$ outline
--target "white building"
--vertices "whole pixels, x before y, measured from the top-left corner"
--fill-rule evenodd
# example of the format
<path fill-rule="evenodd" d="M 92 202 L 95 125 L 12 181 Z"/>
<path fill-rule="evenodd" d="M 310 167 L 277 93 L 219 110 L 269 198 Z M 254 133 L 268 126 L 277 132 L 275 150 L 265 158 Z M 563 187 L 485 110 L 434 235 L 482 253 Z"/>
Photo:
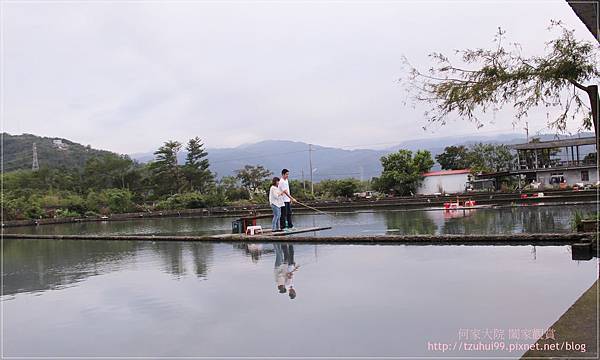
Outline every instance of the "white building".
<path fill-rule="evenodd" d="M 62 142 L 62 139 L 54 139 L 53 142 L 53 146 L 61 150 L 64 150 L 68 148 L 68 145 Z"/>
<path fill-rule="evenodd" d="M 516 150 L 517 160 L 517 166 L 508 173 L 512 175 L 518 175 L 524 177 L 527 184 L 536 182 L 543 188 L 557 188 L 562 183 L 566 186 L 597 184 L 598 178 L 595 156 L 591 156 L 595 151 L 596 139 L 593 137 L 572 138 L 560 140 L 540 141 L 518 144 L 511 146 Z"/>
<path fill-rule="evenodd" d="M 429 172 L 423 174 L 424 179 L 417 191 L 417 193 L 422 195 L 441 194 L 449 194 L 465 192 L 466 187 L 470 174 L 470 169 L 462 169 L 460 170 L 445 170 Z"/>
<path fill-rule="evenodd" d="M 570 169 L 538 169 L 536 173 L 536 181 L 545 188 L 553 187 L 564 181 L 568 186 L 579 185 L 592 185 L 598 182 L 597 168 L 588 168 Z"/>

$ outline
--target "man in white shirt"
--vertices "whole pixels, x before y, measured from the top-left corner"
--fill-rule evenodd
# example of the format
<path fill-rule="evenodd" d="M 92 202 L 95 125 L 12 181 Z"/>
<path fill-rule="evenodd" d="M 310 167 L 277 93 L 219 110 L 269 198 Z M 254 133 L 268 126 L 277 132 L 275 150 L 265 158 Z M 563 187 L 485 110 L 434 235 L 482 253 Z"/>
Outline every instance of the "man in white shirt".
<path fill-rule="evenodd" d="M 280 227 L 282 230 L 286 228 L 293 228 L 292 217 L 291 203 L 294 199 L 291 195 L 288 181 L 289 173 L 289 169 L 283 169 L 281 173 L 282 176 L 279 182 L 279 190 L 283 193 L 283 197 L 284 205 L 281 209 Z"/>

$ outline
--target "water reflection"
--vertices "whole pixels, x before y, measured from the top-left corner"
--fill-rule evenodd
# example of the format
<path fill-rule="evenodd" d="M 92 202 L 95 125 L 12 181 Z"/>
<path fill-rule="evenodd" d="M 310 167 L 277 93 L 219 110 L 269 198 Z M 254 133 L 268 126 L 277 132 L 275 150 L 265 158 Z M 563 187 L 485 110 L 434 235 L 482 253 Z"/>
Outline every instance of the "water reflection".
<path fill-rule="evenodd" d="M 260 260 L 263 255 L 273 253 L 274 249 L 269 246 L 265 246 L 265 244 L 237 244 L 233 246 L 240 249 L 248 256 L 252 259 L 252 262 L 256 263 Z"/>
<path fill-rule="evenodd" d="M 277 288 L 280 294 L 288 293 L 290 299 L 296 299 L 296 290 L 294 284 L 294 278 L 295 272 L 300 268 L 296 264 L 294 257 L 294 246 L 290 244 L 279 244 L 273 244 L 275 251 L 275 280 Z"/>
<path fill-rule="evenodd" d="M 432 212 L 420 211 L 419 212 L 407 214 L 403 214 L 399 212 L 388 212 L 384 213 L 385 223 L 387 228 L 387 232 L 406 234 L 435 234 L 438 227 L 436 226 L 435 217 L 432 217 Z"/>
<path fill-rule="evenodd" d="M 141 243 L 129 242 L 118 242 L 78 241 L 18 240 L 4 239 L 3 244 L 3 294 L 39 291 L 57 288 L 79 281 L 91 276 L 121 269 L 140 247 Z"/>
<path fill-rule="evenodd" d="M 255 245 L 162 242 L 5 240 L 4 307 L 4 342 L 7 356 L 36 357 L 95 356 L 99 357 L 252 356 L 257 357 L 360 356 L 368 358 L 378 356 L 430 357 L 440 355 L 427 352 L 426 341 L 454 341 L 459 328 L 545 328 L 555 321 L 597 277 L 595 262 L 576 262 L 571 260 L 568 247 L 493 246 L 394 246 L 266 244 Z M 487 353 L 467 354 L 452 355 L 484 356 L 501 355 Z M 519 301 L 525 293 L 529 301 Z"/>
<path fill-rule="evenodd" d="M 65 240 L 25 240 L 5 239 L 3 245 L 3 294 L 8 295 L 25 292 L 33 292 L 63 288 L 93 276 L 126 269 L 135 264 L 134 257 L 143 261 L 151 251 L 161 259 L 163 271 L 178 278 L 184 276 L 190 268 L 197 278 L 206 278 L 213 253 L 214 244 L 206 243 L 159 242 L 152 243 L 129 241 Z"/>
<path fill-rule="evenodd" d="M 175 276 L 180 277 L 186 274 L 189 267 L 193 267 L 193 271 L 196 276 L 200 278 L 206 277 L 208 268 L 208 264 L 213 255 L 213 244 L 209 243 L 196 243 L 182 242 L 161 241 L 157 242 L 153 242 L 151 246 L 155 253 L 162 259 L 165 272 Z M 192 264 L 188 264 L 191 260 Z"/>
<path fill-rule="evenodd" d="M 571 218 L 576 210 L 587 214 L 596 210 L 596 205 L 558 206 L 528 206 L 491 209 L 457 210 L 446 211 L 442 210 L 390 210 L 337 213 L 333 216 L 314 214 L 295 214 L 295 225 L 299 227 L 332 226 L 333 229 L 316 233 L 315 235 L 358 235 L 366 233 L 373 234 L 480 234 L 538 232 L 565 232 L 571 230 Z M 163 234 L 194 235 L 224 233 L 230 232 L 232 218 L 210 218 L 173 218 L 151 219 L 97 223 L 61 224 L 30 227 L 10 228 L 11 232 L 46 234 Z M 248 255 L 260 257 L 261 249 L 248 249 Z M 268 220 L 260 224 L 266 227 Z"/>
<path fill-rule="evenodd" d="M 590 211 L 593 207 L 528 206 L 530 207 L 520 207 L 492 209 L 449 210 L 415 211 L 391 211 L 379 213 L 385 224 L 385 231 L 389 233 L 410 234 L 497 234 L 566 232 L 571 230 L 571 219 L 574 211 Z"/>

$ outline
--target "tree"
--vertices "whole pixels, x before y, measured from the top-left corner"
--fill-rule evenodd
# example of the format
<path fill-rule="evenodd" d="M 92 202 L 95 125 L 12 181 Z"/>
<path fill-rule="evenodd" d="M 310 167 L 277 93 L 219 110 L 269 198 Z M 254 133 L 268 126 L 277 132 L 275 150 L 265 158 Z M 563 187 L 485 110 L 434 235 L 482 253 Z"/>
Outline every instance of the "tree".
<path fill-rule="evenodd" d="M 414 92 L 414 101 L 427 103 L 430 107 L 425 114 L 430 123 L 445 124 L 449 114 L 453 113 L 476 123 L 478 127 L 483 126 L 479 113 L 497 109 L 511 103 L 516 111 L 517 120 L 526 116 L 531 109 L 538 106 L 561 108 L 560 114 L 549 124 L 561 131 L 565 131 L 568 118 L 573 120 L 578 113 L 583 115 L 582 126 L 587 129 L 594 127 L 599 149 L 598 108 L 599 104 L 598 87 L 595 83 L 600 75 L 598 64 L 598 45 L 576 39 L 573 30 L 566 29 L 560 22 L 553 21 L 549 30 L 559 29 L 560 33 L 557 37 L 547 43 L 547 53 L 542 56 L 523 57 L 520 45 L 514 43 L 508 48 L 504 42 L 505 31 L 499 28 L 493 49 L 470 49 L 457 51 L 465 66 L 455 66 L 444 54 L 434 53 L 430 55 L 437 64 L 426 72 L 422 72 L 408 64 L 410 70 L 406 80 L 409 90 Z M 583 95 L 588 97 L 587 105 Z"/>
<path fill-rule="evenodd" d="M 362 184 L 359 180 L 351 178 L 345 179 L 332 179 L 324 180 L 318 183 L 318 191 L 321 195 L 337 197 L 344 197 L 348 198 L 352 197 L 354 193 L 358 192 L 361 188 Z"/>
<path fill-rule="evenodd" d="M 158 150 L 154 152 L 155 160 L 149 165 L 153 173 L 154 184 L 157 186 L 156 191 L 160 194 L 172 194 L 176 193 L 181 189 L 182 181 L 182 175 L 177 160 L 177 155 L 181 148 L 182 144 L 177 141 L 167 141 Z"/>
<path fill-rule="evenodd" d="M 260 165 L 255 166 L 247 165 L 244 168 L 236 171 L 236 176 L 241 182 L 242 186 L 248 190 L 251 194 L 256 193 L 259 188 L 266 182 L 271 175 L 272 177 L 272 172 Z"/>
<path fill-rule="evenodd" d="M 240 187 L 238 178 L 233 176 L 224 176 L 219 182 L 218 186 L 218 190 L 223 192 L 227 200 L 233 201 L 242 200 L 250 200 L 250 195 L 247 189 Z"/>
<path fill-rule="evenodd" d="M 88 160 L 85 165 L 83 172 L 83 182 L 86 189 L 94 189 L 98 190 L 110 188 L 124 188 L 128 186 L 135 175 L 133 173 L 134 163 L 127 155 L 115 155 L 111 154 L 100 157 L 95 157 Z"/>
<path fill-rule="evenodd" d="M 468 163 L 473 173 L 484 173 L 506 171 L 510 170 L 511 165 L 514 161 L 514 156 L 512 155 L 508 146 L 500 144 L 499 145 L 478 143 L 471 148 L 468 153 Z"/>
<path fill-rule="evenodd" d="M 440 164 L 442 169 L 447 170 L 451 170 L 464 169 L 469 167 L 468 160 L 468 149 L 464 146 L 449 146 L 445 148 L 443 153 L 440 154 L 435 157 L 436 161 Z"/>
<path fill-rule="evenodd" d="M 303 181 L 294 179 L 289 181 L 290 189 L 292 189 L 292 194 L 296 200 L 297 199 L 301 201 L 314 200 L 314 196 L 311 192 L 311 188 L 310 183 L 307 179 Z"/>
<path fill-rule="evenodd" d="M 597 153 L 593 152 L 594 153 L 588 153 L 583 159 L 583 163 L 586 164 L 595 164 L 597 161 L 596 156 L 597 158 Z"/>
<path fill-rule="evenodd" d="M 207 158 L 208 153 L 204 150 L 204 146 L 199 137 L 194 138 L 189 140 L 186 146 L 187 153 L 185 165 L 183 167 L 183 172 L 190 188 L 192 191 L 196 190 L 202 193 L 206 192 L 214 182 L 214 177 L 209 168 L 209 162 Z"/>
<path fill-rule="evenodd" d="M 128 212 L 134 210 L 134 205 L 132 201 L 132 194 L 128 190 L 124 189 L 108 189 L 103 192 L 106 198 L 108 203 L 108 207 L 112 213 L 121 213 Z"/>
<path fill-rule="evenodd" d="M 399 150 L 398 152 L 390 154 L 381 158 L 381 162 L 383 169 L 381 176 L 374 179 L 374 187 L 379 191 L 388 193 L 392 192 L 399 195 L 407 195 L 414 194 L 423 179 L 422 174 L 429 171 L 434 164 L 430 151 L 417 151 L 413 157 L 412 151 L 406 150 Z"/>

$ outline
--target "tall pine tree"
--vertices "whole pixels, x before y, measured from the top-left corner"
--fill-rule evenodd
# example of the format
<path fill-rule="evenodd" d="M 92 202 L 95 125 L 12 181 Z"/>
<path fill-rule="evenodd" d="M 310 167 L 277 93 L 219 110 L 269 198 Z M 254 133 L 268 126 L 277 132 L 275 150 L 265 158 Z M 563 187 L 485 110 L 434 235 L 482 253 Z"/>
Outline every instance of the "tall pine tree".
<path fill-rule="evenodd" d="M 150 165 L 153 175 L 153 181 L 156 186 L 157 195 L 173 194 L 178 193 L 182 187 L 183 182 L 182 173 L 177 161 L 177 155 L 183 145 L 180 142 L 171 140 L 166 142 L 154 153 L 155 159 Z"/>
<path fill-rule="evenodd" d="M 204 145 L 199 137 L 196 137 L 189 140 L 186 146 L 187 153 L 186 160 L 183 170 L 187 184 L 190 190 L 204 193 L 208 191 L 214 183 L 214 177 L 209 168 L 209 162 L 207 158 L 208 153 L 204 150 Z"/>

